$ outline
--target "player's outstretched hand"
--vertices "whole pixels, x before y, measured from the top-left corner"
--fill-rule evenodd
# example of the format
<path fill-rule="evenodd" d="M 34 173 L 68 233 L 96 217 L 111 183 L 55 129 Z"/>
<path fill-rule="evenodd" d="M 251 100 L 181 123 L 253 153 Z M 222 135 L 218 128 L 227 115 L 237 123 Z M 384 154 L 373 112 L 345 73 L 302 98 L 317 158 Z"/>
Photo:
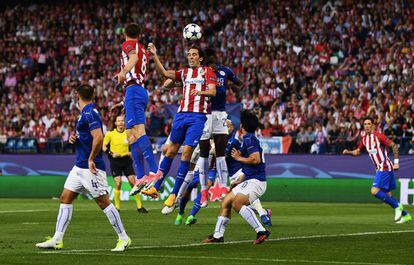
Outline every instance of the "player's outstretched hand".
<path fill-rule="evenodd" d="M 120 102 L 116 104 L 110 108 L 110 115 L 114 115 L 115 112 L 119 110 L 117 109 L 121 109 L 122 111 L 123 106 L 123 102 Z"/>
<path fill-rule="evenodd" d="M 69 142 L 70 144 L 74 144 L 75 143 L 77 138 L 75 134 L 72 134 L 69 138 Z"/>
<path fill-rule="evenodd" d="M 346 150 L 343 150 L 343 154 L 345 155 L 350 154 L 350 151 L 348 149 L 344 149 Z"/>
<path fill-rule="evenodd" d="M 149 43 L 148 46 L 148 51 L 149 51 L 151 55 L 156 55 L 156 48 L 154 44 L 153 43 Z"/>
<path fill-rule="evenodd" d="M 97 174 L 97 171 L 96 166 L 93 160 L 88 160 L 88 165 L 89 169 L 92 174 Z"/>

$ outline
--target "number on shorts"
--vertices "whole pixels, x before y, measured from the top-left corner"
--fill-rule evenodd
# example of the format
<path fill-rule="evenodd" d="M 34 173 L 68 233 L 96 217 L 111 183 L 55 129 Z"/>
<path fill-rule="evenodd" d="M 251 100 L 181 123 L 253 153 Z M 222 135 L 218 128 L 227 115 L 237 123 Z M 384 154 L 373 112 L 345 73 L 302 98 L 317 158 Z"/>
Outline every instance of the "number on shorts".
<path fill-rule="evenodd" d="M 93 180 L 91 180 L 91 184 L 93 188 L 98 189 L 98 182 L 97 182 Z"/>

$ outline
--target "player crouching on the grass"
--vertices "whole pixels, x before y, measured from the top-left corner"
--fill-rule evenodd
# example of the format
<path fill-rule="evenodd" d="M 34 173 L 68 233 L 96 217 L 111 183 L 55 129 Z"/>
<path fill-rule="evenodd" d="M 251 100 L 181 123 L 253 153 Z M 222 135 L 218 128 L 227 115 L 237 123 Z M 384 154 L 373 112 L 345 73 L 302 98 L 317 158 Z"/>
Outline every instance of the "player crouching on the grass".
<path fill-rule="evenodd" d="M 254 134 L 259 125 L 258 116 L 246 110 L 241 113 L 241 129 L 243 137 L 243 142 L 240 151 L 235 149 L 232 152 L 232 157 L 242 163 L 243 176 L 236 182 L 232 184 L 236 186 L 227 194 L 222 202 L 220 212 L 215 229 L 214 234 L 203 240 L 203 243 L 217 243 L 224 242 L 224 232 L 230 220 L 231 212 L 231 207 L 242 216 L 257 233 L 257 237 L 253 244 L 259 244 L 266 240 L 269 236 L 270 232 L 264 228 L 257 218 L 254 212 L 248 205 L 249 205 L 264 194 L 267 185 L 266 181 L 265 164 L 263 152 L 258 138 Z"/>

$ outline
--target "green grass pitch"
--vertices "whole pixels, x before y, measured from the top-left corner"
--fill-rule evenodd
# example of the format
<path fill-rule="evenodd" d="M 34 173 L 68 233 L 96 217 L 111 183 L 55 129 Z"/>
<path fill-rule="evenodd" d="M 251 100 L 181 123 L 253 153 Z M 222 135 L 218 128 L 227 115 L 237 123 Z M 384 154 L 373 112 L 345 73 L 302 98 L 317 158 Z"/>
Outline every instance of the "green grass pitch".
<path fill-rule="evenodd" d="M 273 227 L 269 228 L 272 233 L 268 241 L 261 245 L 254 246 L 255 233 L 235 212 L 225 234 L 225 244 L 207 245 L 200 244 L 201 240 L 213 232 L 220 204 L 213 203 L 199 213 L 199 223 L 189 227 L 184 225 L 178 226 L 173 225 L 176 214 L 165 216 L 160 213 L 161 203 L 145 202 L 145 207 L 149 208 L 150 213 L 145 215 L 136 213 L 133 202 L 122 202 L 121 215 L 128 234 L 133 239 L 133 247 L 122 253 L 112 253 L 108 251 L 116 245 L 116 235 L 105 216 L 94 202 L 85 200 L 75 201 L 72 219 L 64 239 L 64 249 L 60 251 L 46 251 L 37 249 L 34 245 L 53 233 L 59 204 L 57 200 L 35 199 L 0 199 L 0 264 L 55 264 L 59 265 L 130 264 L 265 264 L 414 264 L 414 223 L 398 225 L 393 222 L 393 210 L 383 204 L 349 204 L 289 203 L 263 202 L 264 208 L 271 208 L 273 212 Z M 408 206 L 407 210 L 414 212 L 414 206 Z M 189 202 L 187 214 L 193 204 Z"/>

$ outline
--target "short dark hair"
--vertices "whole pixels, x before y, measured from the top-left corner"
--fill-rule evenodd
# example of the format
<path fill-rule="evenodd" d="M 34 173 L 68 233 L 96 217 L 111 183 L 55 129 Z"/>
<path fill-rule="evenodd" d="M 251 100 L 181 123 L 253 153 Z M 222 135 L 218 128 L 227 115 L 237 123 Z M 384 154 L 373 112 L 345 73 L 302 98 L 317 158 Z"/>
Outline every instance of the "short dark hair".
<path fill-rule="evenodd" d="M 82 84 L 76 88 L 76 90 L 82 100 L 91 101 L 93 98 L 94 90 L 92 86 L 86 84 Z"/>
<path fill-rule="evenodd" d="M 131 38 L 138 38 L 140 31 L 139 25 L 135 23 L 130 23 L 132 24 L 128 24 L 124 31 L 127 36 Z"/>
<path fill-rule="evenodd" d="M 254 133 L 257 129 L 259 126 L 259 120 L 257 116 L 252 112 L 248 110 L 244 110 L 241 114 L 241 124 L 244 129 L 245 130 L 249 133 Z"/>
<path fill-rule="evenodd" d="M 372 117 L 368 116 L 364 116 L 362 120 L 362 122 L 363 124 L 366 120 L 370 120 L 372 124 L 373 122 L 374 124 L 374 119 Z"/>
<path fill-rule="evenodd" d="M 207 48 L 204 52 L 205 57 L 204 64 L 206 65 L 217 64 L 217 61 L 216 54 L 215 50 L 211 48 Z"/>
<path fill-rule="evenodd" d="M 188 52 L 190 49 L 194 49 L 198 50 L 199 54 L 199 57 L 203 58 L 203 60 L 205 55 L 204 52 L 200 46 L 196 45 L 193 45 L 189 47 Z"/>

